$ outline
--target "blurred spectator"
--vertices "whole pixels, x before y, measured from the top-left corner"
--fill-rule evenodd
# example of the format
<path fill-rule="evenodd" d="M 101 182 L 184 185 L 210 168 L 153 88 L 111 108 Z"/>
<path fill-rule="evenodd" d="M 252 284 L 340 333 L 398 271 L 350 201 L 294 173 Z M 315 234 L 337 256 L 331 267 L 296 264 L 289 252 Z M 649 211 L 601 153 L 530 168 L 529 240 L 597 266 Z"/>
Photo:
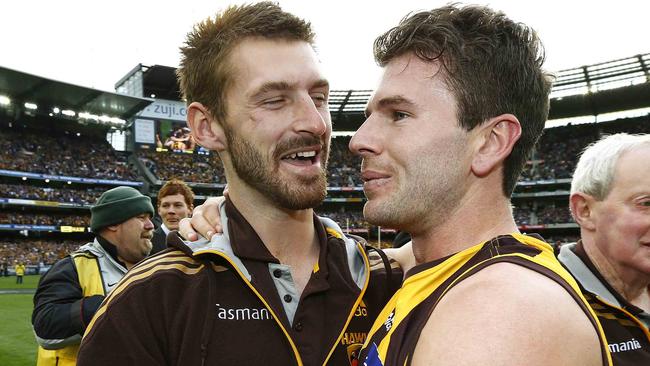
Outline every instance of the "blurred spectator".
<path fill-rule="evenodd" d="M 556 252 L 559 251 L 560 247 L 566 244 L 573 243 L 580 239 L 579 235 L 558 235 L 548 236 L 544 235 L 544 239 L 555 248 Z"/>
<path fill-rule="evenodd" d="M 571 216 L 568 206 L 563 206 L 557 207 L 550 205 L 544 207 L 538 208 L 536 213 L 538 220 L 538 224 L 570 223 L 575 222 Z"/>
<path fill-rule="evenodd" d="M 371 226 L 365 221 L 361 212 L 347 212 L 343 211 L 333 212 L 324 212 L 318 211 L 316 215 L 327 217 L 333 220 L 339 224 L 343 231 L 350 229 L 366 229 Z"/>
<path fill-rule="evenodd" d="M 517 225 L 529 225 L 531 222 L 531 210 L 525 202 L 521 206 L 513 207 L 513 216 Z"/>
<path fill-rule="evenodd" d="M 16 260 L 15 262 L 15 266 L 16 284 L 23 284 L 23 276 L 24 278 L 26 268 L 24 263 L 25 262 Z"/>
<path fill-rule="evenodd" d="M 328 186 L 333 187 L 351 187 L 363 185 L 360 175 L 361 158 L 352 154 L 348 147 L 351 138 L 347 136 L 340 136 L 331 139 L 330 156 L 328 163 Z"/>

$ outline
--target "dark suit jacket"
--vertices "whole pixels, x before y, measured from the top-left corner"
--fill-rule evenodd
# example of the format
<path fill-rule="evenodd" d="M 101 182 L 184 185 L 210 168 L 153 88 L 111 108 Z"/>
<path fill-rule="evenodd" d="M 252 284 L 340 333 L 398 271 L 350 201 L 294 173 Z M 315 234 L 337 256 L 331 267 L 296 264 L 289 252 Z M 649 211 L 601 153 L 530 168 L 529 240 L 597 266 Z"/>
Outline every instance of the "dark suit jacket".
<path fill-rule="evenodd" d="M 154 231 L 152 240 L 152 249 L 150 255 L 152 255 L 161 251 L 167 248 L 166 241 L 166 235 L 161 226 Z"/>

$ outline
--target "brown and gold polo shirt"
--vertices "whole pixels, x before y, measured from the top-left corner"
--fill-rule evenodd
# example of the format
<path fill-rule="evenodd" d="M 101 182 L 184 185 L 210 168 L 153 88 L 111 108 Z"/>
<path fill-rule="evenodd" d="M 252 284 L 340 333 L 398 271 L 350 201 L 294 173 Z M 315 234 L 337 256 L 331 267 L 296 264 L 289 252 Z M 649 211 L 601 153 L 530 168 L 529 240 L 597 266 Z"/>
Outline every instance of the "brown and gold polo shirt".
<path fill-rule="evenodd" d="M 333 221 L 313 216 L 320 247 L 319 259 L 301 296 L 297 296 L 290 269 L 274 258 L 252 228 L 229 200 L 220 209 L 225 233 L 208 240 L 186 243 L 172 236 L 168 244 L 171 248 L 143 261 L 129 272 L 103 304 L 87 331 L 80 352 L 80 364 L 105 365 L 158 364 L 181 365 L 241 364 L 288 365 L 356 365 L 359 350 L 376 316 L 401 283 L 402 271 L 381 253 L 368 249 L 363 243 L 346 237 Z M 120 352 L 105 352 L 108 344 Z"/>

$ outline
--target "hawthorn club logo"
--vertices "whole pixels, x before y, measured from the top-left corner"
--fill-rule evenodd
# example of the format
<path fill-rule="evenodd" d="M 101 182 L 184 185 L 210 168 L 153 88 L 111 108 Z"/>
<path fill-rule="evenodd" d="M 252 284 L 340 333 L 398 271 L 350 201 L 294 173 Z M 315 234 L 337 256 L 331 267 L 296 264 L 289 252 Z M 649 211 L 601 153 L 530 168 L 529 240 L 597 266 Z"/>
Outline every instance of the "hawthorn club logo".
<path fill-rule="evenodd" d="M 348 359 L 350 363 L 350 366 L 359 366 L 359 355 L 362 345 L 361 343 L 357 343 L 347 346 L 347 351 Z"/>

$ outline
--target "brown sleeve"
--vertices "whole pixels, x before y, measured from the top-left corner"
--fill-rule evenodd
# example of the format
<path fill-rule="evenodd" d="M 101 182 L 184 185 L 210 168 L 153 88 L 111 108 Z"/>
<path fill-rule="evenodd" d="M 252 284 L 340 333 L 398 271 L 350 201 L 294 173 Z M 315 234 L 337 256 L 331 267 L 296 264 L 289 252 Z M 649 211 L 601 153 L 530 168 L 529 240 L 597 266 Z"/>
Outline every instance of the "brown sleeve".
<path fill-rule="evenodd" d="M 160 289 L 157 295 L 150 283 L 136 284 L 132 286 L 113 298 L 108 304 L 102 304 L 91 328 L 82 340 L 78 355 L 77 366 L 96 366 L 163 365 L 167 364 L 166 360 L 165 333 L 163 323 L 164 317 L 161 313 L 161 308 L 166 307 L 160 303 L 156 304 L 152 302 L 161 300 Z"/>

